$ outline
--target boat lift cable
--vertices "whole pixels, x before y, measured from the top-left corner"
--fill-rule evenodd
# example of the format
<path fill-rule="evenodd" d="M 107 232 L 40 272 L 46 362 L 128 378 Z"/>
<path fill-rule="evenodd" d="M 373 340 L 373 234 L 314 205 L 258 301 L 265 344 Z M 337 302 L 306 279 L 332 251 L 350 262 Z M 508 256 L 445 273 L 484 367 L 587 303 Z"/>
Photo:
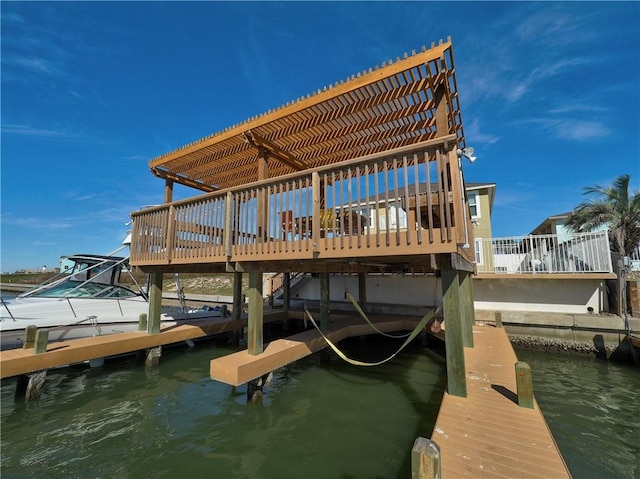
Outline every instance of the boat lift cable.
<path fill-rule="evenodd" d="M 395 335 L 384 332 L 378 329 L 373 322 L 371 322 L 351 293 L 347 289 L 346 294 L 356 309 L 359 313 L 375 331 L 382 335 L 390 338 L 399 339 L 404 338 L 410 335 L 412 333 L 403 334 L 399 335 Z"/>
<path fill-rule="evenodd" d="M 386 333 L 378 329 L 373 322 L 371 322 L 354 297 L 345 286 L 345 294 L 352 303 L 361 316 L 370 324 L 372 328 L 382 335 L 391 338 L 400 339 L 408 336 L 412 333 L 410 333 L 399 335 L 394 335 Z M 433 303 L 435 304 L 437 289 L 437 281 L 434 288 Z M 346 280 L 345 283 L 346 286 Z"/>
<path fill-rule="evenodd" d="M 439 306 L 435 309 L 426 313 L 398 350 L 386 359 L 376 362 L 371 363 L 355 360 L 348 357 L 325 335 L 319 327 L 311 314 L 305 304 L 304 309 L 306 314 L 314 326 L 324 339 L 327 344 L 333 349 L 336 354 L 345 361 L 353 365 L 360 366 L 376 366 L 381 365 L 389 361 L 399 354 L 426 326 L 429 322 L 441 308 L 441 306 Z"/>

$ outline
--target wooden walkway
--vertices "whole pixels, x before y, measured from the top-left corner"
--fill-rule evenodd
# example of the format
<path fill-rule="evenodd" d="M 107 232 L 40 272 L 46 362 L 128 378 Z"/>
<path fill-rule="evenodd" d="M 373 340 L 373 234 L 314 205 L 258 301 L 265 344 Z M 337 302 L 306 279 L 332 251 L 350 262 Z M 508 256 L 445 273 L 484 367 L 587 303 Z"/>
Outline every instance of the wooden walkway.
<path fill-rule="evenodd" d="M 0 351 L 0 379 L 16 376 L 42 370 L 79 363 L 95 359 L 121 355 L 159 346 L 210 336 L 246 327 L 248 320 L 244 317 L 238 320 L 216 318 L 211 320 L 189 322 L 185 322 L 178 325 L 164 327 L 159 334 L 150 335 L 145 332 L 128 332 L 77 339 L 49 344 L 46 352 L 37 355 L 33 353 L 33 349 L 17 349 Z M 265 311 L 264 316 L 265 323 L 286 319 L 286 313 L 280 309 L 272 311 Z"/>
<path fill-rule="evenodd" d="M 431 439 L 439 445 L 441 453 L 442 475 L 443 479 L 460 478 L 538 478 L 542 479 L 571 478 L 570 474 L 535 399 L 533 409 L 521 407 L 517 405 L 515 366 L 517 358 L 504 329 L 487 326 L 474 326 L 474 348 L 465 348 L 465 359 L 468 397 L 462 398 L 445 393 Z"/>

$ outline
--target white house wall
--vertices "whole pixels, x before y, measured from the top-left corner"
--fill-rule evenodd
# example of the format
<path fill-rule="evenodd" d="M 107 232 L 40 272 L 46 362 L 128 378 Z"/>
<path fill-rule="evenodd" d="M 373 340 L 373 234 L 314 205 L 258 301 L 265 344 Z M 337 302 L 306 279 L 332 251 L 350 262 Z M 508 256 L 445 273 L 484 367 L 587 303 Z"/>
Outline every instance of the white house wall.
<path fill-rule="evenodd" d="M 578 314 L 588 314 L 588 307 L 593 308 L 593 312 L 597 314 L 608 310 L 606 287 L 603 280 L 593 279 L 562 280 L 546 279 L 503 279 L 475 279 L 473 285 L 475 310 L 508 311 L 527 311 Z"/>
<path fill-rule="evenodd" d="M 375 303 L 392 305 L 415 306 L 426 306 L 430 307 L 441 302 L 441 288 L 439 282 L 434 276 L 410 275 L 393 275 L 367 275 L 366 287 L 367 303 L 371 304 Z M 330 275 L 330 298 L 332 302 L 349 301 L 344 290 L 348 289 L 352 296 L 359 300 L 358 289 L 358 275 L 343 276 L 337 275 Z M 304 299 L 314 301 L 320 301 L 320 278 L 311 278 L 302 282 L 292 290 L 292 299 Z"/>
<path fill-rule="evenodd" d="M 473 283 L 474 304 L 476 311 L 522 311 L 579 314 L 588 314 L 588 308 L 592 307 L 595 314 L 608 311 L 607 293 L 604 281 L 596 279 L 579 279 L 573 280 L 500 278 L 496 279 L 482 279 L 474 278 Z M 372 304 L 429 307 L 442 302 L 441 281 L 433 276 L 409 275 L 368 275 L 366 285 L 367 304 Z M 347 289 L 358 301 L 358 275 L 330 275 L 330 298 L 332 303 L 349 302 L 345 292 Z M 292 300 L 320 301 L 320 278 L 308 278 L 292 288 Z"/>

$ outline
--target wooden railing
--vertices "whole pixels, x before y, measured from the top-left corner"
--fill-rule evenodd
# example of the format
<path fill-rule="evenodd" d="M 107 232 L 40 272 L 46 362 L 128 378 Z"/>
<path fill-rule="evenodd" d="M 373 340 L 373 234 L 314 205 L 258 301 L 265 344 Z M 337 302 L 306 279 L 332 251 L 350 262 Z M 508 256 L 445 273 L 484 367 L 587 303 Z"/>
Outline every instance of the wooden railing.
<path fill-rule="evenodd" d="M 468 207 L 463 195 L 462 179 L 453 139 L 448 137 L 404 148 L 246 185 L 240 188 L 210 193 L 133 213 L 131 260 L 133 266 L 229 262 L 234 261 L 270 261 L 375 256 L 419 255 L 433 253 L 457 252 L 460 245 L 472 242 L 468 236 Z"/>

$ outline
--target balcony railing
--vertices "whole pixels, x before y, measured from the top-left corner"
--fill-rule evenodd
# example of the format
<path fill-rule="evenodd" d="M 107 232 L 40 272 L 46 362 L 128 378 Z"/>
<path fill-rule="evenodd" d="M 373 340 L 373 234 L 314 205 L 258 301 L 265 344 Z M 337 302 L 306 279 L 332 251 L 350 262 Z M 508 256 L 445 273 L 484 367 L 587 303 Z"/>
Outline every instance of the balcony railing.
<path fill-rule="evenodd" d="M 452 143 L 444 150 L 443 139 L 349 161 L 255 183 L 231 190 L 210 193 L 133 213 L 131 262 L 134 266 L 157 265 L 181 265 L 238 261 L 269 261 L 376 256 L 420 255 L 458 251 L 458 245 L 467 243 L 468 209 L 462 191 L 462 177 Z"/>
<path fill-rule="evenodd" d="M 571 273 L 613 273 L 607 231 L 593 233 L 583 233 L 552 235 L 537 235 L 484 239 L 476 239 L 476 261 L 478 273 L 510 274 Z"/>

